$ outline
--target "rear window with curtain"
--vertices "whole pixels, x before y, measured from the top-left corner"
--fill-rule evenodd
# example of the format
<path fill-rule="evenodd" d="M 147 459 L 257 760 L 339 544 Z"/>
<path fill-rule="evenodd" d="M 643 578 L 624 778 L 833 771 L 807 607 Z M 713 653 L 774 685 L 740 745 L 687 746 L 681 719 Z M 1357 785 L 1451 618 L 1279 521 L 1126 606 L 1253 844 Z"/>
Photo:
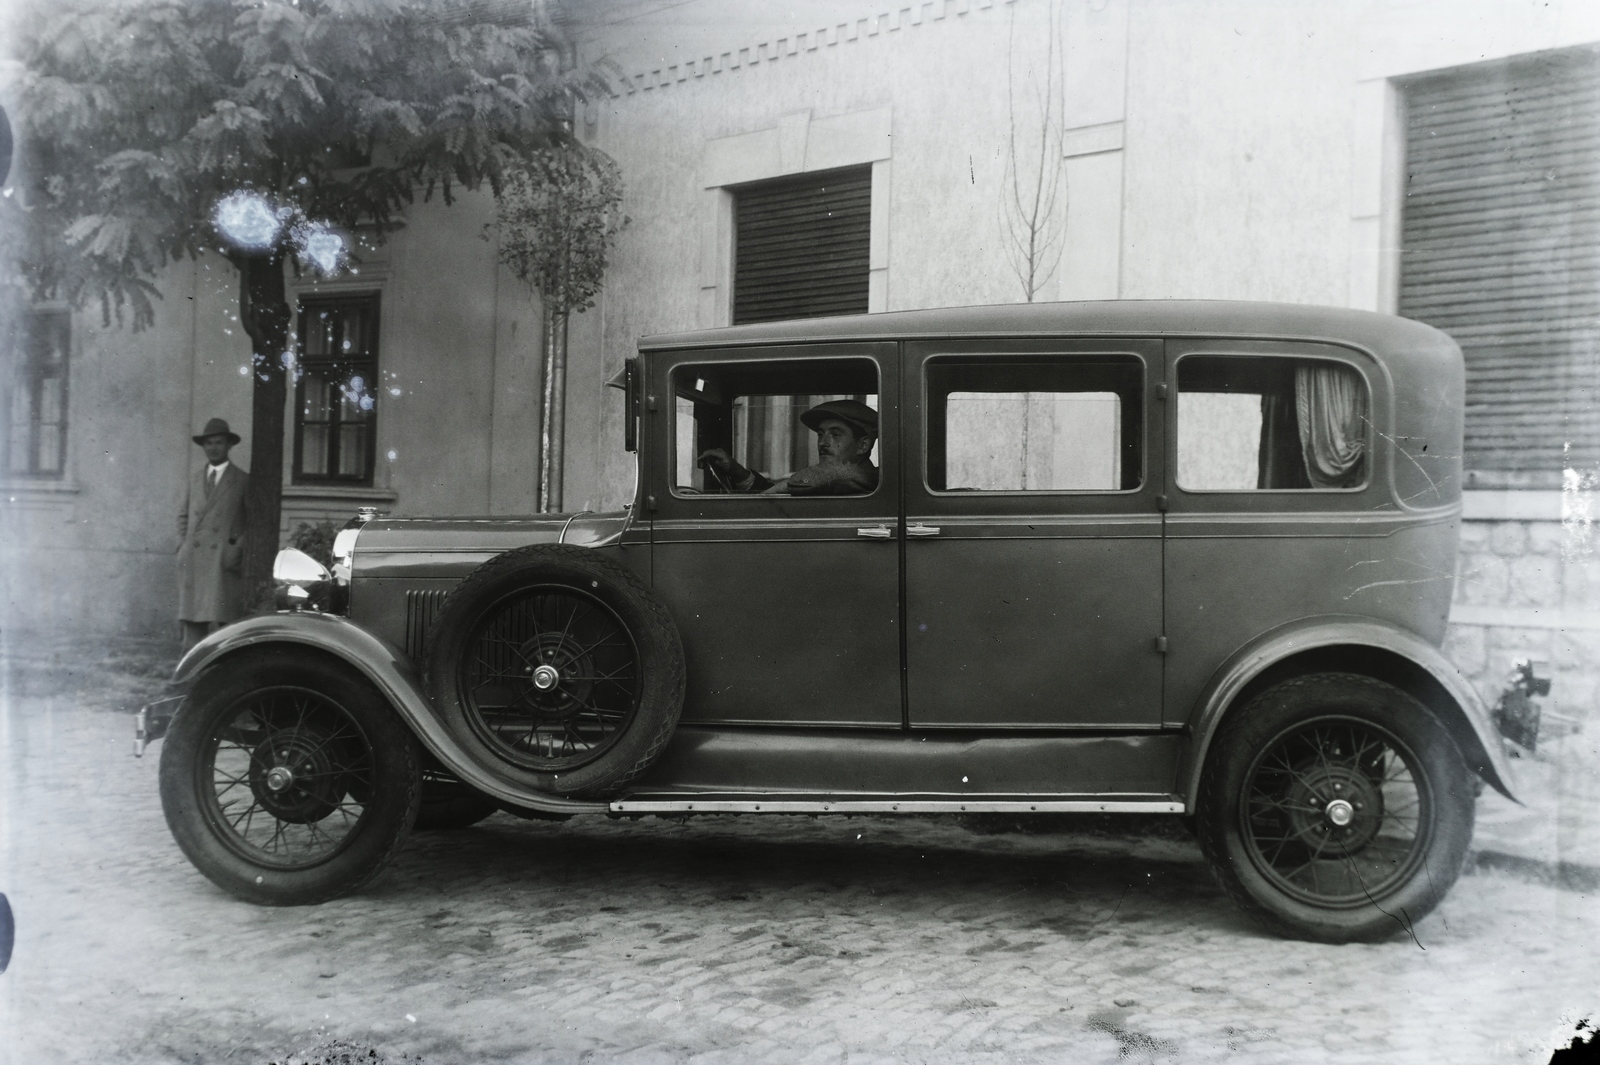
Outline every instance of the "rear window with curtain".
<path fill-rule="evenodd" d="M 1365 381 L 1354 368 L 1330 360 L 1199 355 L 1185 357 L 1179 364 L 1177 484 L 1187 491 L 1325 490 L 1361 488 L 1367 481 L 1370 446 L 1370 404 Z"/>

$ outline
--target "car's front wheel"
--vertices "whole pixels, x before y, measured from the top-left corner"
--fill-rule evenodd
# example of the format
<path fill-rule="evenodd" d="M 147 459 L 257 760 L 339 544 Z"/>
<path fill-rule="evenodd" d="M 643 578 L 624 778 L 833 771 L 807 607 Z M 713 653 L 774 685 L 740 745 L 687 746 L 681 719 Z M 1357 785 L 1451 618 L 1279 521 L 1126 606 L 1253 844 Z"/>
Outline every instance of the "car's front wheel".
<path fill-rule="evenodd" d="M 1384 682 L 1353 674 L 1326 673 L 1290 679 L 1263 692 L 1225 722 L 1212 742 L 1201 781 L 1196 828 L 1209 865 L 1227 892 L 1250 913 L 1281 934 L 1327 942 L 1371 941 L 1409 930 L 1449 891 L 1463 867 L 1474 825 L 1475 781 L 1450 736 L 1433 715 L 1410 695 Z"/>
<path fill-rule="evenodd" d="M 244 900 L 268 906 L 318 903 L 353 891 L 374 878 L 399 850 L 416 816 L 420 792 L 419 755 L 415 739 L 379 693 L 363 679 L 332 659 L 296 651 L 264 650 L 226 661 L 201 674 L 171 725 L 161 758 L 160 779 L 163 810 L 175 839 L 190 861 L 219 887 Z"/>

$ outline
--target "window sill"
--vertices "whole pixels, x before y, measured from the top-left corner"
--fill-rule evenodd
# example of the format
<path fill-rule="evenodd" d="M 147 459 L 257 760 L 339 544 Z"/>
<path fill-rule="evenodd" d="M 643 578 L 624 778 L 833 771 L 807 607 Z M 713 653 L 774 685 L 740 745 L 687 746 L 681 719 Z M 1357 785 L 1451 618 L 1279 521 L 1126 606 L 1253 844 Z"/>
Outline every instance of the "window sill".
<path fill-rule="evenodd" d="M 35 480 L 8 480 L 0 481 L 0 495 L 13 502 L 21 498 L 43 498 L 76 495 L 81 493 L 81 487 L 76 482 L 39 479 Z"/>
<path fill-rule="evenodd" d="M 292 484 L 284 486 L 282 495 L 285 500 L 369 500 L 376 503 L 394 503 L 398 498 L 398 493 L 391 489 L 366 486 L 327 484 Z"/>

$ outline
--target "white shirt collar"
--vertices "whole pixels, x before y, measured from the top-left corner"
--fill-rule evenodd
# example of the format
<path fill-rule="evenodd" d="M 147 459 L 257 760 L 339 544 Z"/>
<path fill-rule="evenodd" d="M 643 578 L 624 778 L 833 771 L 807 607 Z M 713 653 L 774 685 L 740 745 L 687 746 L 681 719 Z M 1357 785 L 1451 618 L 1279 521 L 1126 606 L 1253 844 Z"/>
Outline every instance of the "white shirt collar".
<path fill-rule="evenodd" d="M 221 463 L 216 465 L 207 464 L 207 478 L 213 480 L 220 480 L 221 476 L 231 464 L 230 460 L 225 460 Z"/>

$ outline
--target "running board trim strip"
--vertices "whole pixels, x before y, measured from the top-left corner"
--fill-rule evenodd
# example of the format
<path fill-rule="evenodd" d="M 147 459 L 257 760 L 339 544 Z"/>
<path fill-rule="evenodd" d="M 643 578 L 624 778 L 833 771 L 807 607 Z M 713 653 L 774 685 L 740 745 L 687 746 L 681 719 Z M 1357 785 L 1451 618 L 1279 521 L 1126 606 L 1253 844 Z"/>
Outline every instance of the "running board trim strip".
<path fill-rule="evenodd" d="M 810 814 L 833 813 L 898 813 L 911 814 L 934 813 L 1084 813 L 1181 814 L 1185 812 L 1184 803 L 1173 800 L 873 800 L 855 799 L 827 800 L 739 800 L 708 797 L 677 799 L 624 799 L 611 802 L 608 809 L 613 813 L 793 813 Z"/>

